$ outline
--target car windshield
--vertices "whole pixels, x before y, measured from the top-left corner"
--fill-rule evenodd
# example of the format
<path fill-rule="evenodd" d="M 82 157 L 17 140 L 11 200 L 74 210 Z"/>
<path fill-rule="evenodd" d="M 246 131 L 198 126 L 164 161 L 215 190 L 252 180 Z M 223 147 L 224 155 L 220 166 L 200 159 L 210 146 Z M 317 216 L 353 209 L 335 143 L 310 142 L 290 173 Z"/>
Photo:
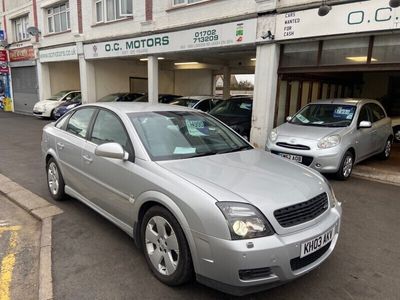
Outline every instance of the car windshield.
<path fill-rule="evenodd" d="M 148 102 L 148 96 L 146 95 L 142 95 L 144 96 L 141 96 L 137 98 L 134 99 L 134 102 Z"/>
<path fill-rule="evenodd" d="M 48 100 L 57 101 L 67 94 L 68 93 L 71 91 L 61 91 L 59 92 L 47 99 Z"/>
<path fill-rule="evenodd" d="M 158 112 L 134 113 L 129 114 L 130 119 L 140 137 L 140 138 L 152 159 L 156 161 L 163 160 L 172 160 L 198 157 L 251 149 L 253 148 L 228 128 L 213 118 L 205 114 L 194 112 L 181 112 Z"/>
<path fill-rule="evenodd" d="M 99 102 L 113 102 L 117 100 L 120 95 L 121 95 L 123 94 L 116 93 L 114 94 L 112 94 L 105 96 L 98 101 Z"/>
<path fill-rule="evenodd" d="M 297 113 L 292 119 L 290 123 L 299 125 L 310 126 L 333 127 L 345 127 L 350 125 L 352 121 L 355 114 L 356 109 L 356 105 L 338 104 L 309 104 Z"/>
<path fill-rule="evenodd" d="M 76 96 L 75 97 L 68 101 L 66 102 L 71 103 L 77 103 L 81 102 L 82 98 L 82 95 L 80 94 Z"/>
<path fill-rule="evenodd" d="M 200 101 L 198 100 L 185 98 L 182 98 L 174 100 L 168 104 L 174 105 L 178 105 L 188 107 L 192 107 Z"/>
<path fill-rule="evenodd" d="M 210 112 L 211 115 L 236 116 L 251 116 L 252 110 L 252 100 L 247 98 L 242 98 L 244 99 L 234 99 L 221 101 L 217 106 L 213 108 Z"/>

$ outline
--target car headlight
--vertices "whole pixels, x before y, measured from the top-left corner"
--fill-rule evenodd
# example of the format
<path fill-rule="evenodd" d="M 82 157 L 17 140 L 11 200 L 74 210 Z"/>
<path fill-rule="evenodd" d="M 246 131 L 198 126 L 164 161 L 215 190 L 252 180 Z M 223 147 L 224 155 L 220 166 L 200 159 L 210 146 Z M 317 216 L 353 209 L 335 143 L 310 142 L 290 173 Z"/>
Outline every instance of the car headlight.
<path fill-rule="evenodd" d="M 231 235 L 232 240 L 248 239 L 269 236 L 274 234 L 274 231 L 268 221 L 258 209 L 253 206 L 249 204 L 234 202 L 217 202 L 216 204 L 222 212 L 225 217 L 227 221 L 228 225 Z"/>
<path fill-rule="evenodd" d="M 278 136 L 277 129 L 275 128 L 270 132 L 269 137 L 271 142 L 275 142 L 277 140 Z"/>
<path fill-rule="evenodd" d="M 332 208 L 336 206 L 337 204 L 338 206 L 338 201 L 336 197 L 332 186 L 329 182 L 325 177 L 323 177 L 324 181 L 328 187 L 330 192 L 331 198 L 331 206 Z"/>
<path fill-rule="evenodd" d="M 331 148 L 336 146 L 340 143 L 341 139 L 339 135 L 330 135 L 321 139 L 318 143 L 318 148 L 322 149 L 326 149 Z"/>

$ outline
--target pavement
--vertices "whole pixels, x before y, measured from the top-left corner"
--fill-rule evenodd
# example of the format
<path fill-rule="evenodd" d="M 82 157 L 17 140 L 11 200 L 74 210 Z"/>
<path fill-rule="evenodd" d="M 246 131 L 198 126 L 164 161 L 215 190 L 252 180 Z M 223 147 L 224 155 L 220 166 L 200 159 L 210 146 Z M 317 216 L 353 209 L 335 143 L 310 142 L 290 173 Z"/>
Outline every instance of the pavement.
<path fill-rule="evenodd" d="M 157 281 L 151 274 L 142 255 L 135 247 L 132 239 L 115 226 L 77 200 L 71 199 L 56 203 L 50 197 L 47 190 L 44 168 L 40 152 L 41 129 L 48 121 L 39 120 L 32 117 L 0 112 L 0 172 L 32 192 L 42 197 L 65 212 L 53 218 L 52 256 L 53 284 L 54 299 L 153 299 L 157 298 L 170 299 L 229 299 L 233 298 L 194 282 L 178 288 L 170 288 Z M 345 182 L 330 180 L 337 196 L 343 203 L 343 215 L 341 235 L 335 250 L 329 259 L 317 269 L 293 282 L 268 291 L 245 297 L 245 299 L 400 299 L 400 275 L 398 268 L 400 257 L 400 219 L 398 215 L 400 208 L 399 194 L 400 190 L 398 186 L 368 181 L 355 177 Z"/>
<path fill-rule="evenodd" d="M 39 289 L 38 281 L 39 275 L 39 263 L 40 237 L 41 229 L 40 222 L 24 210 L 13 203 L 5 197 L 0 194 L 0 270 L 0 300 L 16 299 L 37 300 Z"/>

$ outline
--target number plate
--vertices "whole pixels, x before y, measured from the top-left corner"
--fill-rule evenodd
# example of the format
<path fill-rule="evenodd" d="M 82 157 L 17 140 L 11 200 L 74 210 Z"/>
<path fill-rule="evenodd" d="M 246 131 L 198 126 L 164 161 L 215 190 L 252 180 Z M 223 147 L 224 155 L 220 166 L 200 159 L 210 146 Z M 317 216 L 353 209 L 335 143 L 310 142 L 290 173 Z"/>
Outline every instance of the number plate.
<path fill-rule="evenodd" d="M 310 254 L 315 252 L 333 240 L 335 228 L 333 228 L 321 235 L 301 244 L 301 253 L 300 258 L 304 257 Z"/>
<path fill-rule="evenodd" d="M 280 156 L 287 159 L 295 161 L 301 163 L 302 161 L 302 156 L 289 154 L 285 153 L 279 153 Z"/>

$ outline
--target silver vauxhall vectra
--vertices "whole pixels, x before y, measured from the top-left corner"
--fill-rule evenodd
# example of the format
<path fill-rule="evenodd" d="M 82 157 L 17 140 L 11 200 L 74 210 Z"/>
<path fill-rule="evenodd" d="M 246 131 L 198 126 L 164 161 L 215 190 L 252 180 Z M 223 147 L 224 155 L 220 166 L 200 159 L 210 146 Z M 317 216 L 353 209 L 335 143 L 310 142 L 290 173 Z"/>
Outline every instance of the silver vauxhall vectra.
<path fill-rule="evenodd" d="M 47 173 L 48 188 L 54 200 L 60 200 L 67 194 L 83 202 L 128 233 L 143 251 L 150 269 L 161 282 L 172 286 L 185 283 L 195 276 L 199 282 L 231 294 L 242 295 L 275 286 L 303 275 L 321 264 L 332 252 L 337 242 L 340 228 L 341 207 L 327 181 L 317 172 L 305 166 L 288 161 L 261 150 L 254 149 L 247 141 L 221 122 L 205 113 L 187 108 L 167 105 L 153 105 L 146 103 L 99 103 L 79 107 L 69 112 L 58 121 L 48 125 L 43 130 L 42 147 Z"/>
<path fill-rule="evenodd" d="M 383 159 L 389 159 L 393 140 L 393 132 L 390 119 L 381 104 L 377 100 L 361 99 L 328 99 L 314 102 L 307 105 L 292 117 L 288 117 L 288 122 L 281 125 L 271 131 L 266 146 L 266 150 L 283 157 L 311 167 L 323 173 L 334 173 L 338 179 L 345 180 L 349 178 L 353 169 L 353 165 L 374 155 L 379 155 Z"/>

